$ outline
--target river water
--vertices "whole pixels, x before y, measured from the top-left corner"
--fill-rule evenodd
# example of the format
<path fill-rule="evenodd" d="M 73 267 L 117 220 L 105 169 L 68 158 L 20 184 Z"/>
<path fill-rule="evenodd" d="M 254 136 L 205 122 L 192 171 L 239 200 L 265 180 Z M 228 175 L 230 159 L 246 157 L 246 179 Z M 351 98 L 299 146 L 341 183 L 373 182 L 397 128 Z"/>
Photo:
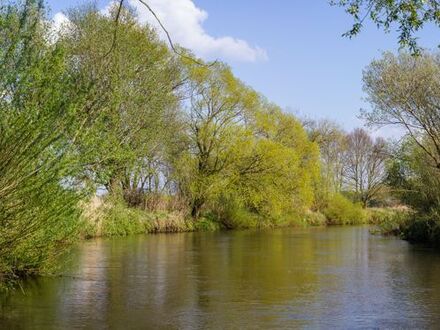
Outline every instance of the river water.
<path fill-rule="evenodd" d="M 280 229 L 268 231 L 234 231 L 228 232 L 149 235 L 117 239 L 101 239 L 83 242 L 73 251 L 65 263 L 62 277 L 42 278 L 24 283 L 23 290 L 2 298 L 0 328 L 5 329 L 218 329 L 319 328 L 440 328 L 440 254 L 427 248 L 415 247 L 401 240 L 370 235 L 367 227 L 331 227 L 304 229 Z"/>

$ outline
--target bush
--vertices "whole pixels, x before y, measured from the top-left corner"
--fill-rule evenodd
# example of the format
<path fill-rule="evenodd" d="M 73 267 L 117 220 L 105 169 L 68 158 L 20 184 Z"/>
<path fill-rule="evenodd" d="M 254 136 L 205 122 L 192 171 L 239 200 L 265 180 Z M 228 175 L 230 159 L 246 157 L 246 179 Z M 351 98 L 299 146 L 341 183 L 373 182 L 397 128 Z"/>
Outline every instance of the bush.
<path fill-rule="evenodd" d="M 374 215 L 372 216 L 377 227 L 373 232 L 385 235 L 393 235 L 398 236 L 413 243 L 425 243 L 434 246 L 440 246 L 440 215 L 439 211 L 433 210 L 430 212 L 425 214 L 408 210 L 396 209 L 388 209 L 384 210 L 374 210 Z"/>
<path fill-rule="evenodd" d="M 90 99 L 84 97 L 88 84 L 83 84 L 79 73 L 69 69 L 67 65 L 68 59 L 62 45 L 53 46 L 47 43 L 48 24 L 44 23 L 47 13 L 44 9 L 41 1 L 2 1 L 0 7 L 0 153 L 0 282 L 14 282 L 17 278 L 51 271 L 56 265 L 56 260 L 75 238 L 80 214 L 76 204 L 82 197 L 81 189 L 75 186 L 73 178 L 77 170 L 75 158 L 72 152 L 73 136 L 79 137 L 84 131 L 76 126 L 76 117 L 82 109 L 92 110 Z"/>
<path fill-rule="evenodd" d="M 193 220 L 194 226 L 194 230 L 197 231 L 214 231 L 222 229 L 222 225 L 214 215 L 210 213 L 196 220 Z"/>
<path fill-rule="evenodd" d="M 325 226 L 327 223 L 327 219 L 325 215 L 320 212 L 314 212 L 310 211 L 305 213 L 303 218 L 306 225 L 317 226 Z"/>
<path fill-rule="evenodd" d="M 418 243 L 425 243 L 436 246 L 440 246 L 440 215 L 439 211 L 432 211 L 424 215 L 417 213 L 412 215 L 406 222 L 401 225 L 401 229 L 402 237 L 407 240 L 411 242 Z"/>
<path fill-rule="evenodd" d="M 394 236 L 402 235 L 402 230 L 407 224 L 410 217 L 410 212 L 407 210 L 391 209 L 373 209 L 369 211 L 369 223 L 373 224 L 377 226 L 372 232 L 384 235 L 396 235 Z"/>
<path fill-rule="evenodd" d="M 129 208 L 122 203 L 118 202 L 107 209 L 103 218 L 101 232 L 102 236 L 125 236 L 135 234 L 145 233 L 148 232 L 150 222 L 146 215 L 146 213 L 136 209 Z"/>
<path fill-rule="evenodd" d="M 340 194 L 335 194 L 329 198 L 328 203 L 323 212 L 327 219 L 327 224 L 336 225 L 357 224 L 361 224 L 366 222 L 366 216 L 365 212 L 360 204 L 355 204 Z"/>
<path fill-rule="evenodd" d="M 228 229 L 244 229 L 255 228 L 263 226 L 260 216 L 245 209 L 240 207 L 229 207 L 227 211 L 220 215 L 220 220 L 224 227 Z"/>
<path fill-rule="evenodd" d="M 389 222 L 397 212 L 397 210 L 396 209 L 386 208 L 370 208 L 366 210 L 366 212 L 369 225 L 370 224 L 376 225 L 380 225 L 384 223 L 385 222 Z"/>

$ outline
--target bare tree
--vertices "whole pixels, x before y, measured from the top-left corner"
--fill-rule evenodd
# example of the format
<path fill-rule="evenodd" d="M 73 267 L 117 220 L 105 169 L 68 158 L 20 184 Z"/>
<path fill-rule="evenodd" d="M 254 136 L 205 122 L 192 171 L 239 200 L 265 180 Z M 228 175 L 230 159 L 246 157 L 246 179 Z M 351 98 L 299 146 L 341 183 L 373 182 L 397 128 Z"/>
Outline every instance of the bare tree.
<path fill-rule="evenodd" d="M 345 154 L 345 168 L 344 175 L 346 185 L 354 192 L 357 199 L 362 202 L 365 208 L 369 203 L 380 192 L 385 176 L 386 146 L 385 140 L 381 138 L 373 140 L 365 130 L 357 128 L 347 136 L 347 150 Z"/>

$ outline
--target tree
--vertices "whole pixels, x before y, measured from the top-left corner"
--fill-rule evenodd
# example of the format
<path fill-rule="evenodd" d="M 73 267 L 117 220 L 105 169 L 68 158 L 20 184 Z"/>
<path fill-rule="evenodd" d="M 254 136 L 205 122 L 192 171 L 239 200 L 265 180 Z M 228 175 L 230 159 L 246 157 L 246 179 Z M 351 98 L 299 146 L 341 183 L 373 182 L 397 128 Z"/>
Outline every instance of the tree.
<path fill-rule="evenodd" d="M 188 68 L 190 99 L 187 111 L 187 125 L 190 142 L 190 148 L 186 157 L 192 158 L 188 161 L 193 164 L 191 177 L 186 180 L 181 177 L 184 181 L 182 186 L 191 203 L 191 213 L 193 217 L 198 217 L 201 209 L 210 195 L 218 191 L 218 186 L 222 181 L 221 174 L 226 171 L 231 162 L 230 152 L 241 133 L 240 124 L 244 118 L 244 112 L 254 102 L 256 94 L 235 78 L 228 67 L 220 63 L 216 63 L 211 66 L 201 66 L 188 63 Z"/>
<path fill-rule="evenodd" d="M 344 161 L 344 155 L 347 149 L 347 143 L 346 134 L 339 125 L 327 120 L 309 122 L 308 128 L 310 139 L 319 145 L 322 165 L 322 176 L 324 188 L 321 185 L 320 190 L 325 194 L 341 192 L 343 187 Z"/>
<path fill-rule="evenodd" d="M 74 65 L 88 74 L 85 79 L 93 82 L 96 87 L 96 93 L 105 96 L 105 100 L 99 104 L 100 112 L 87 136 L 81 140 L 78 150 L 82 155 L 84 168 L 82 179 L 95 185 L 104 185 L 111 194 L 125 196 L 130 202 L 134 202 L 137 192 L 159 190 L 159 168 L 165 171 L 166 149 L 178 124 L 178 89 L 181 85 L 180 65 L 154 31 L 149 26 L 141 26 L 136 22 L 135 14 L 123 6 L 119 11 L 113 6 L 109 17 L 102 15 L 95 7 L 88 7 L 71 11 L 69 28 L 60 41 L 66 44 L 72 57 L 76 59 Z M 118 14 L 117 43 L 113 45 L 114 21 Z"/>
<path fill-rule="evenodd" d="M 417 43 L 416 32 L 420 30 L 427 24 L 431 23 L 439 27 L 440 25 L 440 2 L 436 0 L 340 0 L 330 0 L 331 5 L 338 5 L 345 8 L 346 12 L 353 17 L 354 23 L 351 29 L 344 36 L 353 37 L 360 33 L 367 18 L 378 27 L 384 29 L 385 32 L 389 32 L 392 26 L 396 23 L 399 34 L 399 44 L 403 47 L 409 48 L 414 55 L 420 53 L 420 48 Z"/>
<path fill-rule="evenodd" d="M 78 202 L 85 192 L 75 179 L 79 171 L 77 158 L 74 154 L 75 145 L 86 133 L 76 121 L 78 113 L 88 113 L 82 117 L 88 121 L 96 114 L 95 103 L 99 100 L 93 93 L 93 87 L 82 79 L 82 71 L 72 70 L 66 48 L 61 44 L 51 44 L 47 42 L 51 30 L 46 21 L 46 13 L 40 1 L 31 1 L 12 3 L 0 6 L 0 125 L 0 271 L 2 279 L 13 279 L 19 275 L 35 274 L 52 265 L 55 258 L 73 238 L 78 224 Z"/>
<path fill-rule="evenodd" d="M 387 52 L 382 59 L 374 61 L 365 69 L 363 78 L 364 88 L 368 95 L 368 100 L 373 107 L 371 111 L 364 111 L 363 116 L 370 125 L 379 126 L 393 125 L 402 128 L 407 134 L 424 153 L 432 166 L 440 170 L 440 56 L 436 54 L 424 53 L 419 57 L 414 57 L 402 52 L 397 57 Z"/>
<path fill-rule="evenodd" d="M 436 168 L 431 166 L 428 157 L 418 145 L 411 138 L 406 137 L 393 152 L 393 156 L 390 161 L 387 167 L 387 183 L 391 188 L 394 195 L 403 203 L 418 211 L 421 214 L 429 214 L 432 210 L 434 212 L 440 208 L 440 173 Z"/>
<path fill-rule="evenodd" d="M 264 201 L 259 207 L 252 207 L 265 217 L 281 217 L 287 214 L 301 214 L 310 208 L 315 200 L 315 192 L 313 188 L 318 181 L 320 169 L 319 152 L 317 144 L 309 139 L 307 133 L 299 120 L 292 115 L 285 113 L 277 106 L 263 99 L 260 102 L 260 106 L 248 115 L 247 125 L 253 133 L 256 149 L 256 154 L 260 156 L 260 169 L 264 169 L 251 178 L 260 184 L 260 193 L 255 195 Z"/>
<path fill-rule="evenodd" d="M 372 139 L 366 131 L 362 129 L 356 129 L 351 133 L 347 135 L 347 151 L 345 154 L 345 161 L 346 165 L 344 175 L 347 184 L 354 192 L 357 199 L 363 203 L 365 208 L 372 199 L 376 197 L 383 185 L 385 177 L 385 161 L 387 157 L 386 150 L 386 143 L 382 138 Z"/>
<path fill-rule="evenodd" d="M 217 62 L 209 66 L 201 66 L 189 61 L 188 70 L 190 97 L 186 111 L 187 133 L 190 141 L 187 152 L 182 155 L 177 168 L 179 186 L 189 202 L 192 216 L 198 219 L 203 211 L 213 212 L 228 227 L 244 226 L 245 222 L 271 221 L 294 210 L 299 214 L 311 206 L 314 198 L 312 184 L 317 177 L 319 171 L 317 146 L 310 141 L 300 122 L 292 116 L 285 114 L 276 106 L 268 102 L 254 91 L 235 78 L 227 66 Z M 244 217 L 248 220 L 240 222 Z"/>

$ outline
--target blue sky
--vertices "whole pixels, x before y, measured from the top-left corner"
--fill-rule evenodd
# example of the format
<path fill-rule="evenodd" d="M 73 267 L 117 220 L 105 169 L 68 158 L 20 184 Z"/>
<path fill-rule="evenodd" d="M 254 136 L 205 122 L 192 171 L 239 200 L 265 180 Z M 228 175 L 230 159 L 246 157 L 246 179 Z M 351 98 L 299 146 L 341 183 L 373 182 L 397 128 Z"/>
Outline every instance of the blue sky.
<path fill-rule="evenodd" d="M 177 2 L 183 5 L 172 12 L 185 11 L 185 6 L 192 2 L 199 10 L 203 10 L 209 16 L 201 20 L 203 32 L 213 38 L 230 37 L 247 42 L 247 50 L 260 49 L 265 54 L 257 53 L 256 59 L 250 60 L 248 55 L 234 56 L 235 47 L 240 43 L 229 40 L 222 42 L 207 41 L 211 48 L 207 57 L 222 59 L 231 65 L 236 75 L 242 80 L 282 107 L 299 115 L 316 119 L 325 118 L 335 120 L 348 130 L 363 124 L 357 117 L 360 107 L 368 108 L 368 104 L 363 102 L 362 81 L 362 70 L 375 58 L 380 57 L 382 52 L 388 50 L 397 51 L 396 33 L 385 34 L 372 26 L 366 26 L 362 34 L 350 40 L 340 35 L 350 28 L 351 20 L 340 8 L 330 6 L 327 0 L 195 0 L 152 0 L 150 4 L 168 2 L 175 6 Z M 192 33 L 185 22 L 180 28 L 176 19 L 166 21 L 177 40 L 186 42 L 198 49 L 199 43 L 190 41 L 183 33 Z M 435 48 L 440 40 L 438 33 L 434 28 L 428 27 L 420 35 L 420 42 L 424 47 Z M 49 0 L 48 2 L 53 14 L 84 2 L 75 0 L 61 1 Z M 97 1 L 99 7 L 105 7 L 109 1 Z M 167 16 L 166 8 L 158 8 L 159 12 Z M 393 135 L 388 131 L 382 131 L 381 136 Z M 202 15 L 197 10 L 194 15 Z M 207 50 L 200 47 L 200 52 Z M 225 51 L 229 46 L 230 52 Z"/>

